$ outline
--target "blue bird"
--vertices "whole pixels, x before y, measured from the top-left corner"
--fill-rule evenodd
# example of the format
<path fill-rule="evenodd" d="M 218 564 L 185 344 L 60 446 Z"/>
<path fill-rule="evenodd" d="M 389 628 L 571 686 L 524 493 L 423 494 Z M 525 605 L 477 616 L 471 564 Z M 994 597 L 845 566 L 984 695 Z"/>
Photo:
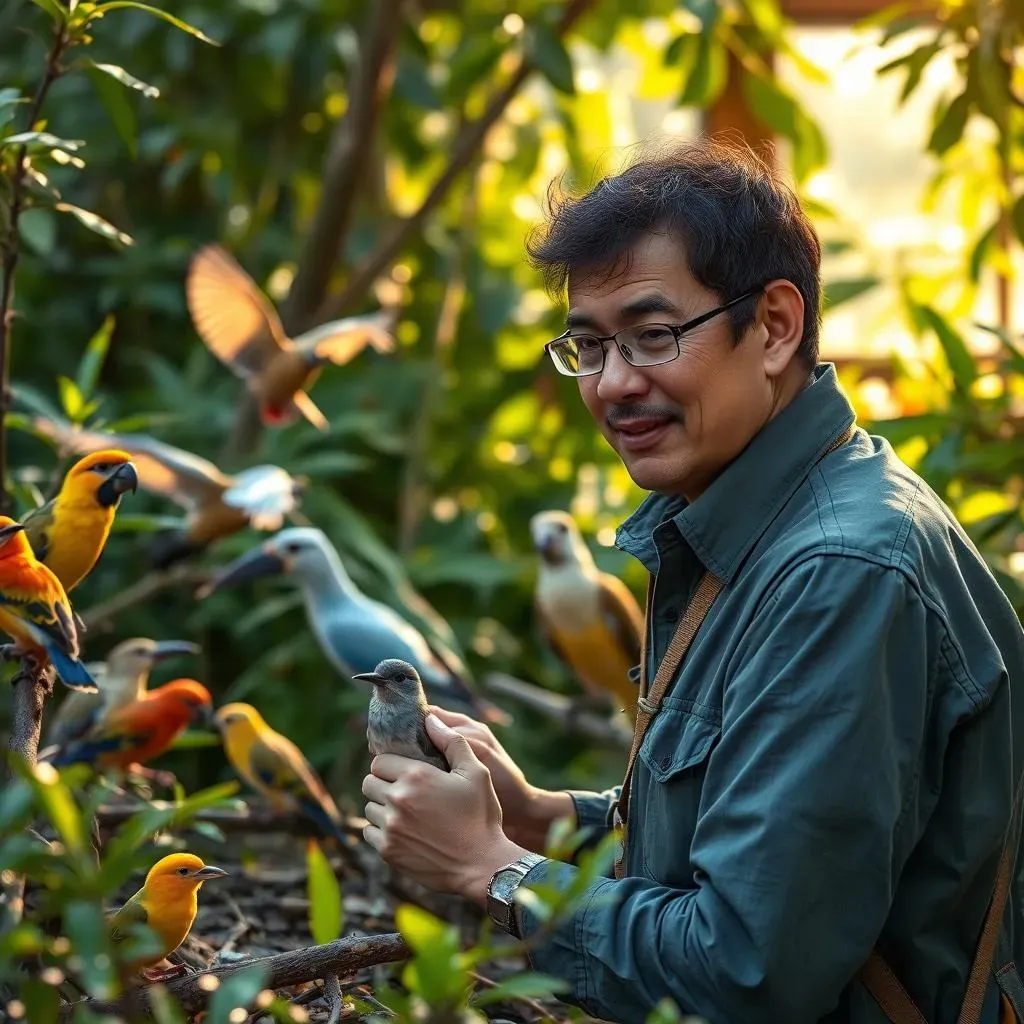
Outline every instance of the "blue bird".
<path fill-rule="evenodd" d="M 439 641 L 429 642 L 422 633 L 390 607 L 365 595 L 349 576 L 336 549 L 320 529 L 302 527 L 283 530 L 227 565 L 199 592 L 202 597 L 228 587 L 274 575 L 289 575 L 302 591 L 309 623 L 326 657 L 339 672 L 349 679 L 373 671 L 380 661 L 395 657 L 412 664 L 420 675 L 429 699 L 437 705 L 495 723 L 507 724 L 512 720 L 505 712 L 473 692 L 468 669 L 456 653 Z"/>

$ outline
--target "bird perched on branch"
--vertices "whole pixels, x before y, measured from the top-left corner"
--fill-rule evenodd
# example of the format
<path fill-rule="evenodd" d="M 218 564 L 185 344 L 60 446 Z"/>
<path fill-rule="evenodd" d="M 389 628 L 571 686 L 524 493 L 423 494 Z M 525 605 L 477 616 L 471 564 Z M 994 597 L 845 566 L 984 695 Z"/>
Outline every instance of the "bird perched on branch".
<path fill-rule="evenodd" d="M 127 965 L 129 970 L 140 972 L 147 981 L 166 980 L 188 971 L 184 965 L 175 965 L 156 973 L 150 969 L 177 949 L 189 934 L 198 910 L 198 891 L 205 882 L 226 876 L 228 872 L 218 867 L 206 864 L 198 856 L 188 853 L 173 853 L 162 858 L 151 867 L 141 888 L 118 909 L 106 917 L 111 939 L 115 946 L 135 937 L 132 932 L 140 926 L 146 926 L 154 932 L 159 944 L 159 951 L 131 959 Z"/>
<path fill-rule="evenodd" d="M 368 345 L 383 354 L 394 350 L 394 341 L 387 328 L 393 317 L 388 312 L 333 321 L 307 331 L 293 340 L 288 337 L 275 309 L 247 272 L 220 246 L 213 244 L 200 248 L 191 261 L 186 281 L 186 300 L 196 330 L 212 353 L 245 382 L 258 403 L 262 421 L 269 426 L 280 426 L 293 422 L 300 414 L 320 430 L 328 427 L 326 418 L 307 393 L 327 362 L 344 366 Z"/>
<path fill-rule="evenodd" d="M 272 531 L 280 528 L 286 515 L 296 509 L 303 482 L 278 466 L 261 464 L 229 476 L 205 458 L 144 435 L 114 434 L 86 430 L 37 416 L 33 421 L 36 428 L 70 450 L 93 451 L 114 444 L 130 453 L 137 471 L 139 483 L 144 489 L 174 501 L 186 510 L 185 528 L 156 534 L 151 554 L 154 565 L 162 570 L 185 558 L 200 552 L 213 542 L 249 526 L 255 529 Z"/>
<path fill-rule="evenodd" d="M 629 673 L 640 662 L 643 615 L 637 602 L 625 584 L 615 576 L 599 570 L 573 518 L 563 511 L 544 511 L 533 516 L 529 527 L 540 562 L 534 597 L 535 614 L 548 643 L 581 684 L 591 701 L 604 702 L 614 697 L 616 707 L 625 708 L 632 718 L 638 693 Z"/>
<path fill-rule="evenodd" d="M 367 738 L 371 755 L 390 753 L 424 761 L 446 771 L 450 770 L 447 760 L 428 735 L 426 725 L 429 708 L 420 678 L 413 665 L 398 659 L 383 659 L 372 672 L 357 674 L 354 678 L 370 682 L 373 687 L 370 700 L 367 723 Z"/>
<path fill-rule="evenodd" d="M 508 715 L 470 690 L 468 670 L 456 653 L 440 643 L 431 644 L 422 633 L 386 605 L 365 595 L 349 576 L 336 549 L 322 531 L 314 528 L 285 529 L 230 563 L 199 591 L 200 596 L 256 579 L 282 574 L 293 578 L 303 594 L 309 624 L 328 660 L 345 676 L 372 670 L 381 660 L 394 654 L 415 665 L 431 699 L 437 704 L 493 722 L 508 723 Z"/>
<path fill-rule="evenodd" d="M 129 454 L 122 450 L 107 448 L 88 454 L 73 465 L 64 478 L 58 494 L 42 506 L 27 513 L 22 519 L 26 535 L 37 558 L 52 570 L 68 593 L 94 568 L 104 548 L 122 495 L 129 491 L 135 492 L 138 486 L 138 474 Z"/>
<path fill-rule="evenodd" d="M 201 653 L 200 646 L 184 640 L 156 641 L 149 638 L 137 637 L 122 641 L 111 650 L 104 662 L 90 663 L 86 665 L 99 688 L 99 693 L 71 693 L 61 702 L 49 725 L 46 735 L 47 747 L 59 748 L 86 734 L 97 722 L 122 707 L 142 698 L 146 693 L 150 672 L 158 663 L 176 656 Z"/>
<path fill-rule="evenodd" d="M 80 659 L 79 640 L 73 612 L 64 589 L 56 575 L 37 559 L 21 524 L 6 516 L 0 516 L 0 628 L 15 641 L 9 654 L 27 659 L 33 672 L 40 672 L 51 664 L 58 678 L 70 689 L 96 692 L 97 688 L 92 676 Z"/>
<path fill-rule="evenodd" d="M 213 701 L 206 687 L 192 679 L 180 678 L 145 693 L 141 698 L 123 706 L 98 722 L 89 732 L 58 750 L 50 759 L 50 763 L 59 768 L 78 763 L 90 764 L 96 772 L 126 774 L 135 764 L 141 764 L 162 754 L 189 725 L 198 720 L 210 720 Z"/>
<path fill-rule="evenodd" d="M 324 836 L 333 837 L 344 851 L 351 848 L 352 841 L 343 828 L 341 815 L 333 799 L 316 772 L 299 749 L 292 741 L 269 726 L 256 708 L 249 704 L 237 702 L 224 705 L 217 710 L 214 717 L 221 734 L 226 755 L 235 771 L 251 786 L 266 797 L 275 809 L 299 812 L 313 821 Z"/>

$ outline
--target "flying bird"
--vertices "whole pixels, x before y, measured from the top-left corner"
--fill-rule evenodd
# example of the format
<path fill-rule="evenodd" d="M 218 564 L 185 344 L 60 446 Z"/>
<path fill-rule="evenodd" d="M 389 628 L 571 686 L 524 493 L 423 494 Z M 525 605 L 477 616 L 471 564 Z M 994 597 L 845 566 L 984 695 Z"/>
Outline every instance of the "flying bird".
<path fill-rule="evenodd" d="M 230 476 L 202 457 L 144 435 L 106 433 L 78 428 L 36 416 L 34 424 L 38 430 L 71 450 L 92 451 L 114 445 L 130 453 L 138 474 L 139 483 L 144 489 L 175 502 L 186 510 L 185 528 L 157 534 L 151 554 L 155 567 L 165 569 L 182 559 L 201 552 L 210 544 L 248 526 L 258 530 L 273 531 L 280 528 L 286 516 L 297 508 L 303 482 L 276 465 L 256 465 Z"/>
<path fill-rule="evenodd" d="M 357 674 L 354 678 L 370 682 L 373 687 L 370 699 L 367 723 L 367 736 L 369 751 L 374 755 L 391 753 L 423 761 L 447 772 L 450 767 L 444 755 L 430 739 L 426 726 L 429 708 L 419 675 L 413 665 L 398 659 L 383 659 L 372 672 Z"/>
<path fill-rule="evenodd" d="M 415 665 L 431 699 L 439 705 L 486 720 L 506 724 L 510 720 L 506 713 L 474 693 L 469 684 L 469 671 L 455 652 L 438 642 L 431 644 L 423 634 L 390 607 L 365 595 L 349 576 L 336 549 L 320 529 L 300 527 L 283 530 L 222 568 L 199 592 L 200 596 L 256 579 L 283 574 L 292 578 L 301 590 L 311 628 L 328 660 L 346 677 L 371 670 L 385 657 L 396 656 Z"/>
<path fill-rule="evenodd" d="M 534 545 L 539 555 L 539 569 L 534 596 L 535 616 L 548 643 L 581 684 L 589 700 L 602 703 L 613 697 L 616 707 L 625 708 L 632 718 L 639 690 L 631 680 L 631 670 L 640 663 L 643 614 L 634 596 L 620 579 L 597 568 L 592 555 L 572 517 L 563 511 L 545 511 L 532 516 L 530 527 Z"/>
<path fill-rule="evenodd" d="M 88 663 L 87 668 L 100 689 L 98 693 L 72 692 L 61 702 L 48 727 L 45 739 L 48 747 L 62 747 L 86 734 L 97 722 L 118 709 L 143 697 L 146 692 L 150 673 L 158 663 L 176 656 L 201 653 L 198 645 L 184 640 L 156 640 L 137 636 L 123 641 L 113 648 L 103 662 Z"/>
<path fill-rule="evenodd" d="M 73 611 L 63 587 L 55 574 L 37 559 L 21 524 L 6 516 L 0 516 L 0 628 L 15 641 L 12 654 L 23 656 L 37 672 L 52 664 L 58 678 L 70 689 L 95 692 L 97 688 L 92 676 L 80 659 L 79 639 Z"/>
<path fill-rule="evenodd" d="M 107 448 L 88 454 L 73 465 L 65 476 L 58 494 L 43 505 L 27 513 L 22 519 L 26 535 L 37 558 L 57 576 L 66 592 L 70 592 L 93 569 L 104 549 L 122 495 L 129 491 L 135 492 L 138 485 L 138 474 L 129 454 L 121 450 Z"/>
<path fill-rule="evenodd" d="M 198 910 L 198 891 L 205 882 L 226 876 L 228 872 L 218 867 L 206 864 L 198 856 L 188 853 L 172 853 L 160 859 L 150 868 L 142 887 L 119 908 L 106 917 L 112 943 L 116 946 L 133 937 L 132 931 L 139 926 L 146 926 L 154 932 L 159 942 L 159 951 L 134 958 L 127 965 L 129 970 L 141 973 L 147 981 L 165 980 L 187 972 L 185 965 L 174 965 L 162 971 L 152 971 L 153 967 L 177 949 L 189 934 Z"/>
<path fill-rule="evenodd" d="M 141 698 L 123 706 L 103 719 L 84 735 L 58 750 L 48 762 L 59 768 L 78 763 L 90 764 L 99 773 L 126 774 L 135 764 L 143 764 L 165 752 L 185 729 L 195 721 L 209 718 L 212 712 L 212 698 L 206 687 L 193 679 L 181 678 L 146 692 Z"/>
<path fill-rule="evenodd" d="M 246 383 L 257 402 L 264 425 L 281 426 L 295 421 L 300 414 L 322 431 L 327 428 L 327 419 L 307 394 L 326 363 L 346 365 L 368 345 L 383 354 L 394 350 L 394 341 L 387 328 L 393 315 L 385 312 L 363 317 L 351 317 L 322 324 L 293 339 L 289 338 L 273 305 L 250 276 L 225 249 L 213 243 L 198 250 L 191 260 L 186 280 L 186 301 L 196 330 L 212 353 Z"/>
<path fill-rule="evenodd" d="M 275 809 L 299 812 L 312 820 L 324 836 L 333 837 L 344 852 L 351 849 L 352 839 L 345 833 L 340 813 L 333 799 L 315 770 L 295 743 L 272 728 L 253 705 L 237 702 L 224 705 L 217 710 L 214 717 L 221 734 L 226 755 L 237 774 L 253 788 L 264 795 Z"/>

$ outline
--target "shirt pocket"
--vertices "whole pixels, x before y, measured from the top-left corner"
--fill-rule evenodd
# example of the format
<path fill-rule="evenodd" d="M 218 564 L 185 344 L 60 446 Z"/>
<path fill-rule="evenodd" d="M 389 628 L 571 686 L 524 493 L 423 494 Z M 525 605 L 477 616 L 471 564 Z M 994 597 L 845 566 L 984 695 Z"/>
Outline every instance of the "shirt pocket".
<path fill-rule="evenodd" d="M 647 876 L 661 884 L 687 888 L 694 886 L 690 853 L 693 836 L 698 818 L 708 761 L 721 735 L 721 713 L 716 708 L 680 701 L 663 707 L 652 721 L 639 752 L 639 759 L 645 767 L 646 784 L 638 802 L 635 826 L 639 830 L 643 866 Z"/>

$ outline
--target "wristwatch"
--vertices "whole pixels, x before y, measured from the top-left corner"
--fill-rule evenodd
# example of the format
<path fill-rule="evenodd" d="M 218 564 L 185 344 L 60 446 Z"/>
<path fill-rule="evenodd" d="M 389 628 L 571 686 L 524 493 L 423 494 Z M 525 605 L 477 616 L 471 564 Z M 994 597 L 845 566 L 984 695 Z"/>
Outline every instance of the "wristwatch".
<path fill-rule="evenodd" d="M 497 870 L 492 876 L 487 889 L 487 913 L 494 923 L 503 930 L 516 938 L 521 938 L 515 909 L 514 894 L 522 880 L 532 868 L 545 859 L 541 854 L 527 853 L 515 861 Z"/>

